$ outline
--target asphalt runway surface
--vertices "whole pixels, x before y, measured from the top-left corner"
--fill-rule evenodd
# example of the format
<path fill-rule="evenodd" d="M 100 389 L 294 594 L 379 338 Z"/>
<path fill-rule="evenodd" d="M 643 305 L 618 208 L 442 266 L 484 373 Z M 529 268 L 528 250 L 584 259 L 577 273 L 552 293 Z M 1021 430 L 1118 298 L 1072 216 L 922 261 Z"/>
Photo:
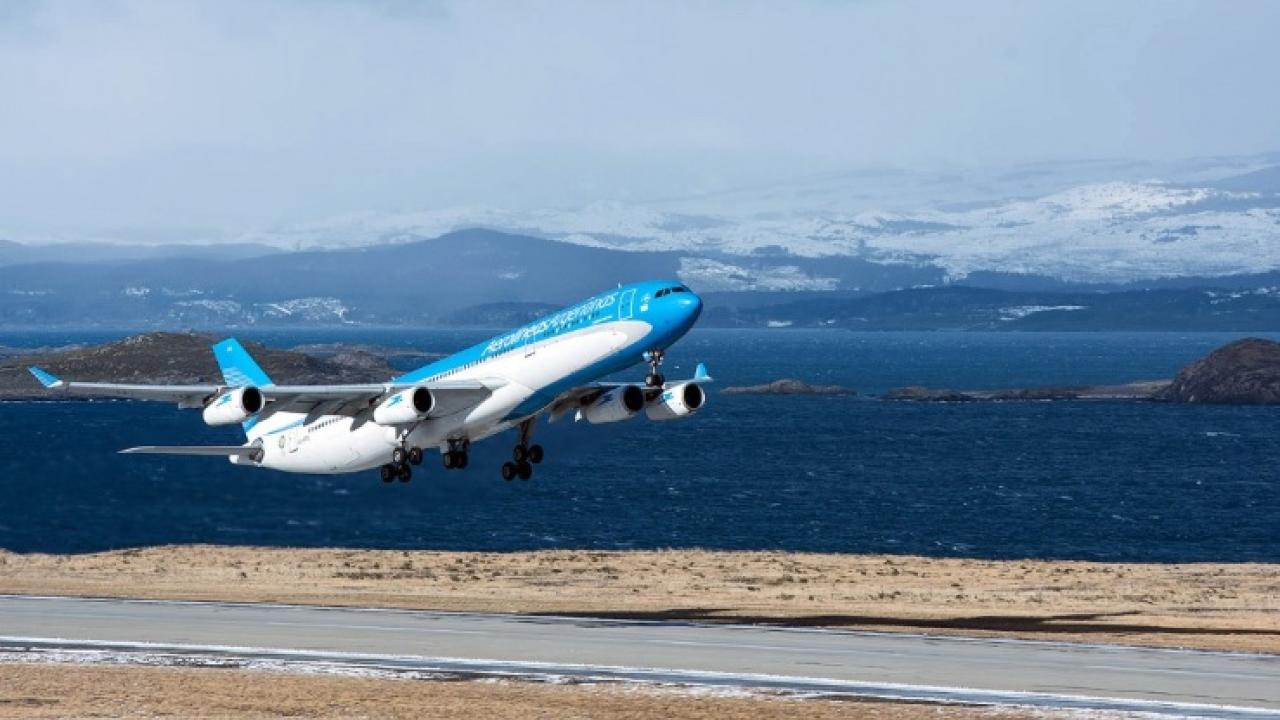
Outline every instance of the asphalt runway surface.
<path fill-rule="evenodd" d="M 0 596 L 0 655 L 75 660 L 77 652 L 109 662 L 267 662 L 386 673 L 424 673 L 451 676 L 504 676 L 535 680 L 592 679 L 758 689 L 774 692 L 1164 713 L 1206 717 L 1280 717 L 1280 656 L 1043 642 L 672 622 L 598 620 L 577 618 L 251 604 Z"/>

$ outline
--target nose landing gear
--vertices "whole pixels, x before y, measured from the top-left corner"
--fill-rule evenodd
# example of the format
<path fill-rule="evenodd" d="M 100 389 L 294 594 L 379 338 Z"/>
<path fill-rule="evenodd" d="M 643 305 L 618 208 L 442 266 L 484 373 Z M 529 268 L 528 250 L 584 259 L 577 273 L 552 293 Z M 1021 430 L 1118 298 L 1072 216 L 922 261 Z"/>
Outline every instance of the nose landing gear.
<path fill-rule="evenodd" d="M 664 351 L 660 349 L 655 349 L 646 352 L 643 357 L 649 364 L 650 370 L 646 380 L 646 386 L 653 388 L 662 388 L 665 383 L 665 379 L 660 371 L 660 367 L 664 357 Z"/>

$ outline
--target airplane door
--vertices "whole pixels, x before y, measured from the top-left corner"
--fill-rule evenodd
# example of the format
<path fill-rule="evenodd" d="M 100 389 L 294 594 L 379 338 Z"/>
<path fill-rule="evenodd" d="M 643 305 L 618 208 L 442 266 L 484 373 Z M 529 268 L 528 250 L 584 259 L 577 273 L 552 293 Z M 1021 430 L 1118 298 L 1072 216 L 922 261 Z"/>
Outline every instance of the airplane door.
<path fill-rule="evenodd" d="M 630 319 L 633 315 L 633 307 L 636 290 L 632 289 L 622 292 L 618 305 L 618 320 Z"/>

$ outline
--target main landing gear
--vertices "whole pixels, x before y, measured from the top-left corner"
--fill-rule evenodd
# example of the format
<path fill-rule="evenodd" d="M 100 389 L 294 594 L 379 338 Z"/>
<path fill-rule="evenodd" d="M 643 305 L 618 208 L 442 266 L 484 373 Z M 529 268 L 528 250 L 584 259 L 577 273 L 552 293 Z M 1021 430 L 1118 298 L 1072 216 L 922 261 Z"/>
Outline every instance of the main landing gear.
<path fill-rule="evenodd" d="M 662 388 L 665 382 L 665 378 L 660 371 L 660 367 L 664 357 L 664 351 L 660 349 L 655 349 L 646 352 L 643 357 L 649 364 L 650 370 L 646 380 L 646 386 L 653 388 Z"/>
<path fill-rule="evenodd" d="M 513 450 L 512 461 L 504 463 L 501 469 L 503 480 L 510 481 L 516 478 L 523 480 L 529 480 L 532 476 L 533 470 L 532 465 L 541 463 L 544 458 L 544 449 L 539 445 L 530 443 L 536 420 L 532 417 L 519 425 L 519 441 Z"/>
<path fill-rule="evenodd" d="M 417 447 L 397 447 L 392 452 L 392 462 L 380 467 L 380 478 L 385 484 L 398 480 L 402 482 L 410 482 L 412 475 L 411 465 L 420 465 L 423 460 L 423 451 Z"/>
<path fill-rule="evenodd" d="M 465 440 L 449 440 L 448 450 L 442 452 L 442 463 L 445 469 L 465 469 L 469 463 L 469 442 Z"/>

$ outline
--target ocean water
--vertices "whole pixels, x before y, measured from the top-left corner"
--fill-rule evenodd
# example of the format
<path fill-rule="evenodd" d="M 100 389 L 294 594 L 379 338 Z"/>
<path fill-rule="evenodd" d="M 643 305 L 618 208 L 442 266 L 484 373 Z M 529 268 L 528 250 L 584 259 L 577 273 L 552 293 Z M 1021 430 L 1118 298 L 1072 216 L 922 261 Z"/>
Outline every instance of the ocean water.
<path fill-rule="evenodd" d="M 899 385 L 920 384 L 964 389 L 1118 382 L 1162 378 L 1238 335 L 1210 333 L 854 333 L 839 331 L 695 330 L 668 354 L 667 377 L 684 376 L 702 359 L 722 386 L 791 377 L 858 388 L 862 398 L 723 396 L 713 391 L 706 411 L 685 422 L 652 423 L 643 418 L 605 427 L 563 422 L 538 429 L 548 457 L 531 482 L 503 482 L 497 473 L 514 440 L 503 435 L 476 446 L 469 470 L 445 472 L 431 454 L 410 484 L 383 485 L 374 472 L 343 476 L 299 476 L 232 466 L 221 459 L 120 456 L 114 451 L 136 444 L 238 443 L 238 430 L 205 427 L 196 413 L 150 402 L 0 403 L 0 547 L 20 551 L 77 552 L 163 543 L 212 543 L 484 550 L 690 547 L 893 553 L 1000 558 L 1032 557 L 1176 562 L 1222 560 L 1280 561 L 1280 408 L 1187 406 L 1134 402 L 893 403 L 865 397 Z M 342 340 L 450 351 L 493 334 L 477 330 L 347 330 L 294 332 L 242 332 L 239 336 L 279 345 Z M 40 345 L 104 340 L 126 332 L 6 334 L 0 344 Z"/>

